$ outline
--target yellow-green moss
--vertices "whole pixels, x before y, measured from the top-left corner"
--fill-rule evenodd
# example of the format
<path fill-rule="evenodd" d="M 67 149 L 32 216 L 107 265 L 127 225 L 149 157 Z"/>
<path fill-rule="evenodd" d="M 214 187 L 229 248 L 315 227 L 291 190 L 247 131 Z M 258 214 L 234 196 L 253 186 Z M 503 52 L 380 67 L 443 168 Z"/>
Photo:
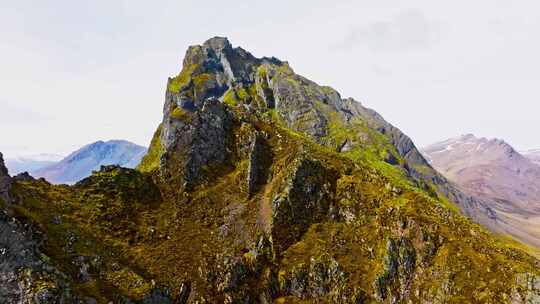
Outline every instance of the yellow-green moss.
<path fill-rule="evenodd" d="M 203 73 L 195 75 L 192 77 L 194 86 L 196 92 L 201 92 L 205 90 L 205 84 L 209 81 L 215 78 L 215 76 L 211 74 L 206 73 Z"/>
<path fill-rule="evenodd" d="M 230 88 L 224 95 L 223 98 L 223 102 L 227 104 L 228 105 L 233 107 L 238 105 L 238 100 L 235 93 L 234 89 Z"/>
<path fill-rule="evenodd" d="M 191 80 L 191 75 L 193 72 L 197 67 L 197 65 L 193 64 L 187 66 L 186 67 L 185 65 L 179 75 L 171 79 L 168 86 L 168 90 L 171 92 L 176 93 L 180 92 L 183 88 L 188 86 Z"/>
<path fill-rule="evenodd" d="M 174 108 L 171 112 L 170 117 L 188 123 L 190 122 L 192 118 L 190 113 L 180 107 L 174 107 Z"/>
<path fill-rule="evenodd" d="M 265 79 L 267 76 L 267 70 L 265 66 L 264 65 L 260 65 L 257 69 L 257 73 L 260 78 Z"/>
<path fill-rule="evenodd" d="M 239 99 L 245 102 L 247 99 L 248 101 L 249 96 L 248 92 L 242 87 L 241 87 L 236 90 L 236 93 Z"/>
<path fill-rule="evenodd" d="M 242 87 L 235 88 L 231 88 L 227 90 L 223 97 L 223 102 L 230 106 L 234 107 L 242 103 L 249 103 L 249 101 L 253 98 L 254 98 L 253 92 L 249 92 L 245 89 L 243 87 Z"/>
<path fill-rule="evenodd" d="M 150 146 L 146 155 L 142 158 L 141 163 L 136 168 L 142 172 L 149 172 L 153 171 L 159 167 L 161 157 L 164 152 L 164 149 L 161 143 L 161 138 L 162 124 L 160 124 L 153 136 Z"/>

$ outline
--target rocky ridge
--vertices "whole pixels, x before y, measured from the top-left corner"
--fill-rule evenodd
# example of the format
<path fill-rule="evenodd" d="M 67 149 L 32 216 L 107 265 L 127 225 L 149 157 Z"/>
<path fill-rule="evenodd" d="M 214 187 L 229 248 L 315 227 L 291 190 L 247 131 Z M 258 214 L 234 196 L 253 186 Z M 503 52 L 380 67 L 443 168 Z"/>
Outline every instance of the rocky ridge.
<path fill-rule="evenodd" d="M 168 81 L 163 121 L 156 131 L 149 150 L 137 170 L 108 165 L 73 186 L 52 185 L 43 180 L 15 180 L 9 192 L 14 204 L 6 208 L 15 216 L 49 237 L 40 247 L 52 264 L 59 267 L 76 296 L 100 303 L 379 303 L 420 302 L 428 303 L 499 302 L 524 303 L 539 300 L 540 291 L 536 283 L 538 261 L 511 243 L 500 240 L 461 215 L 455 205 L 439 192 L 459 193 L 429 166 L 410 139 L 375 113 L 351 99 L 344 99 L 333 89 L 321 86 L 293 72 L 288 64 L 274 58 L 256 58 L 241 48 L 233 48 L 225 38 L 213 38 L 201 45 L 188 48 L 181 73 Z M 474 204 L 465 197 L 458 204 L 467 211 Z"/>

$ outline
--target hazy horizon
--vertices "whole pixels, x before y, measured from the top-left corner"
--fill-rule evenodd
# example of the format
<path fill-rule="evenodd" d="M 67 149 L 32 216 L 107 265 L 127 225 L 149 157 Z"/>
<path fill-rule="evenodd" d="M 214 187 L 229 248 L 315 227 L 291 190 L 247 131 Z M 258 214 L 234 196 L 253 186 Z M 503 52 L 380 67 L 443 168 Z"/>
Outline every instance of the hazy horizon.
<path fill-rule="evenodd" d="M 289 62 L 296 72 L 318 83 L 334 87 L 345 97 L 352 97 L 378 112 L 386 119 L 411 137 L 418 147 L 467 133 L 482 137 L 503 139 L 519 150 L 540 148 L 540 141 L 530 134 L 538 125 L 540 112 L 538 84 L 540 65 L 537 55 L 540 50 L 540 4 L 529 0 L 511 4 L 505 1 L 456 1 L 452 2 L 379 0 L 375 1 L 297 1 L 291 3 L 284 1 L 250 3 L 238 6 L 223 2 L 163 1 L 158 4 L 139 1 L 97 1 L 82 4 L 69 1 L 50 1 L 46 3 L 0 1 L 0 23 L 4 30 L 0 50 L 2 89 L 0 93 L 0 151 L 8 156 L 43 153 L 65 154 L 96 140 L 125 139 L 146 147 L 161 118 L 167 77 L 179 73 L 185 51 L 189 45 L 199 44 L 214 36 L 227 36 L 234 46 L 240 46 L 258 56 L 274 56 Z"/>

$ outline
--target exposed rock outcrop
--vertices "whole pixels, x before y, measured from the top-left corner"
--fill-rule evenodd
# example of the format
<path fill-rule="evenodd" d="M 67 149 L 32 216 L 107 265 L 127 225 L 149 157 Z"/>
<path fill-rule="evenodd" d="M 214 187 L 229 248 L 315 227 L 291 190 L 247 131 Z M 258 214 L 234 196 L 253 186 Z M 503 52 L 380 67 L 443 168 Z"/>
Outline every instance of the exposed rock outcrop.
<path fill-rule="evenodd" d="M 64 275 L 46 261 L 48 258 L 41 253 L 38 248 L 41 241 L 39 232 L 9 216 L 4 211 L 0 211 L 0 303 L 12 303 L 16 304 L 37 303 L 77 303 L 77 299 L 72 293 L 64 278 Z"/>
<path fill-rule="evenodd" d="M 386 254 L 384 260 L 383 274 L 379 275 L 374 283 L 374 286 L 378 300 L 382 301 L 386 299 L 392 291 L 391 292 L 392 286 L 397 286 L 398 291 L 394 293 L 398 295 L 401 300 L 408 298 L 410 295 L 410 287 L 412 276 L 416 266 L 416 253 L 415 249 L 411 243 L 407 238 L 402 237 L 398 240 L 390 239 L 387 243 Z"/>
<path fill-rule="evenodd" d="M 306 156 L 301 156 L 291 164 L 292 170 L 290 174 L 290 178 L 284 185 L 283 191 L 277 194 L 272 201 L 273 220 L 272 237 L 276 242 L 275 249 L 279 253 L 298 240 L 311 224 L 321 221 L 328 216 L 338 174 L 327 169 L 318 161 L 311 160 Z"/>
<path fill-rule="evenodd" d="M 249 195 L 251 195 L 258 190 L 261 184 L 265 182 L 267 172 L 269 168 L 271 159 L 271 153 L 266 145 L 265 140 L 262 134 L 256 133 L 254 134 L 250 147 L 248 168 L 247 177 L 247 191 Z"/>
<path fill-rule="evenodd" d="M 22 172 L 13 177 L 13 180 L 18 181 L 31 181 L 36 180 L 27 172 Z"/>
<path fill-rule="evenodd" d="M 7 203 L 9 203 L 11 200 L 9 192 L 10 192 L 11 184 L 12 183 L 11 178 L 8 173 L 8 170 L 5 165 L 4 162 L 2 153 L 0 153 L 0 199 Z"/>
<path fill-rule="evenodd" d="M 180 174 L 185 186 L 190 188 L 203 178 L 202 168 L 209 166 L 224 164 L 229 158 L 230 153 L 228 148 L 230 133 L 233 123 L 233 116 L 222 102 L 216 99 L 208 99 L 201 102 L 196 110 L 185 109 L 179 104 L 171 106 L 171 111 L 166 113 L 163 124 L 161 141 L 165 149 L 165 153 L 162 159 L 161 167 L 167 178 L 175 178 Z"/>

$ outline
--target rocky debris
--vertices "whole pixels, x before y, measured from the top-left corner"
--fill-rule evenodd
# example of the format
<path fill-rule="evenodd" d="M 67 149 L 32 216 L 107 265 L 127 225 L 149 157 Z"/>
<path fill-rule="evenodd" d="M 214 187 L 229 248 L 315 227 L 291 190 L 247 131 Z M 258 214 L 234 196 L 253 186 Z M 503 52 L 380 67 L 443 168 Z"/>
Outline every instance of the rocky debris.
<path fill-rule="evenodd" d="M 60 225 L 62 222 L 62 216 L 58 215 L 54 215 L 52 219 L 51 218 L 51 223 L 53 223 L 55 225 Z"/>
<path fill-rule="evenodd" d="M 1 303 L 77 303 L 77 298 L 72 294 L 68 285 L 64 280 L 66 276 L 51 265 L 44 261 L 46 258 L 39 250 L 40 238 L 39 233 L 29 226 L 24 225 L 7 215 L 4 211 L 0 211 L 0 295 Z"/>
<path fill-rule="evenodd" d="M 516 279 L 516 283 L 526 292 L 521 292 L 521 293 L 516 290 L 512 293 L 511 304 L 532 303 L 540 303 L 540 276 L 529 273 L 525 273 L 517 276 Z"/>
<path fill-rule="evenodd" d="M 225 299 L 225 303 L 250 303 L 262 301 L 270 303 L 277 293 L 279 287 L 277 281 L 277 272 L 275 271 L 273 247 L 271 240 L 264 234 L 258 237 L 256 242 L 248 249 L 244 250 L 242 254 L 234 257 L 226 256 L 221 258 L 217 270 L 213 272 L 214 277 L 217 281 L 217 288 L 219 292 L 223 292 Z M 208 273 L 204 273 L 203 277 L 208 283 Z"/>
<path fill-rule="evenodd" d="M 12 182 L 11 177 L 9 176 L 7 167 L 5 166 L 2 153 L 0 153 L 0 199 L 7 203 L 11 202 L 10 194 L 9 194 Z"/>
<path fill-rule="evenodd" d="M 324 255 L 317 258 L 311 257 L 309 264 L 299 264 L 294 266 L 289 270 L 281 270 L 279 273 L 280 295 L 291 295 L 304 300 L 311 300 L 324 298 L 331 299 L 337 303 L 347 303 L 352 299 L 358 299 L 359 302 L 361 292 L 357 291 L 354 295 L 350 295 L 346 286 L 347 280 L 347 276 L 341 268 L 338 262 L 328 255 Z"/>
<path fill-rule="evenodd" d="M 141 303 L 142 304 L 172 304 L 173 302 L 171 298 L 170 292 L 165 288 L 154 288 L 149 294 L 145 296 Z"/>

